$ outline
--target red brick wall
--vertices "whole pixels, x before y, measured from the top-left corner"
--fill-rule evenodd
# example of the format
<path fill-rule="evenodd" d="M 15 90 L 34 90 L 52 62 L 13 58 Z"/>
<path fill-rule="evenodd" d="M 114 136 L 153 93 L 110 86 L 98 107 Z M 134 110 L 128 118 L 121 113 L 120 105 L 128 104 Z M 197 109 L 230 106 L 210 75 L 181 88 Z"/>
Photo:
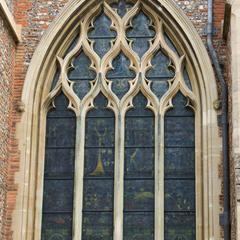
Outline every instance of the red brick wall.
<path fill-rule="evenodd" d="M 0 16 L 0 239 L 3 239 L 4 223 L 6 223 L 6 219 L 3 218 L 5 211 L 7 208 L 6 194 L 8 190 L 7 179 L 8 168 L 9 146 L 10 127 L 11 111 L 11 99 L 13 79 L 13 71 L 14 67 L 13 62 L 15 51 L 15 44 L 9 32 L 4 20 Z"/>
<path fill-rule="evenodd" d="M 12 239 L 12 233 L 11 229 L 12 219 L 12 214 L 15 204 L 17 193 L 17 186 L 14 181 L 14 177 L 19 169 L 19 156 L 18 143 L 15 138 L 16 130 L 16 124 L 20 121 L 21 114 L 16 111 L 16 107 L 20 101 L 22 89 L 27 69 L 33 54 L 42 36 L 49 25 L 56 17 L 68 0 L 14 0 L 14 14 L 17 23 L 22 25 L 22 43 L 17 46 L 15 60 L 15 67 L 10 70 L 8 78 L 11 84 L 4 88 L 9 90 L 12 94 L 11 104 L 12 108 L 10 122 L 8 116 L 4 114 L 4 128 L 6 139 L 8 139 L 9 133 L 7 130 L 10 123 L 10 130 L 9 150 L 6 144 L 4 145 L 5 153 L 10 152 L 7 163 L 5 155 L 3 167 L 0 168 L 0 175 L 4 176 L 2 181 L 0 177 L 0 187 L 2 182 L 3 182 L 3 190 L 0 190 L 0 198 L 3 193 L 3 200 L 6 193 L 5 189 L 7 188 L 7 204 L 1 203 L 0 199 L 0 210 L 1 208 L 1 204 L 4 204 L 5 213 L 4 222 L 4 237 L 2 237 L 0 233 L 0 239 L 8 240 Z M 206 37 L 207 17 L 207 0 L 175 0 L 179 7 L 183 10 L 193 23 L 204 41 Z M 214 0 L 214 21 L 217 33 L 214 39 L 214 43 L 218 50 L 220 61 L 223 66 L 226 60 L 226 48 L 225 44 L 221 39 L 221 33 L 222 21 L 224 13 L 224 6 L 225 0 Z M 4 107 L 8 106 L 7 109 L 9 109 L 9 100 L 10 95 L 8 93 L 8 98 L 4 97 L 0 90 L 0 103 L 5 103 Z M 12 62 L 8 63 L 5 59 L 3 63 L 7 66 L 12 66 Z M 8 50 L 8 48 L 3 45 L 8 53 L 15 50 Z M 1 228 L 1 209 L 0 211 L 0 230 Z M 0 36 L 0 50 L 1 48 L 1 34 Z M 1 59 L 0 61 L 0 74 L 1 72 Z M 9 72 L 7 68 L 3 72 Z M 11 39 L 8 35 L 6 39 Z M 14 80 L 12 85 L 11 79 Z M 14 49 L 13 45 L 10 49 Z M 2 102 L 1 97 L 4 98 Z"/>

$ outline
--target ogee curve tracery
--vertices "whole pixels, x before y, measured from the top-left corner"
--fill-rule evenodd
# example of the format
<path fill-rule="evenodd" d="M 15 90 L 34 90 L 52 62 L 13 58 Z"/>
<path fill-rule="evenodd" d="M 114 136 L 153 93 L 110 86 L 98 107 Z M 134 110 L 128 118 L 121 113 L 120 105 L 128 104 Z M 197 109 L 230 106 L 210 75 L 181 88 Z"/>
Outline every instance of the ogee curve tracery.
<path fill-rule="evenodd" d="M 75 240 L 111 239 L 115 240 L 146 239 L 164 240 L 164 230 L 166 236 L 183 237 L 182 233 L 175 232 L 171 219 L 178 224 L 178 215 L 172 213 L 168 214 L 164 212 L 164 201 L 177 208 L 174 204 L 172 199 L 174 188 L 172 179 L 166 179 L 164 160 L 167 159 L 167 164 L 171 164 L 168 153 L 176 156 L 175 149 L 182 146 L 164 146 L 170 141 L 165 134 L 169 127 L 169 121 L 177 129 L 182 127 L 187 128 L 183 123 L 189 116 L 169 116 L 170 108 L 178 111 L 176 99 L 187 99 L 187 105 L 194 111 L 196 107 L 196 97 L 192 90 L 190 80 L 186 69 L 185 56 L 178 51 L 164 29 L 164 21 L 143 1 L 108 0 L 94 5 L 80 21 L 78 37 L 74 41 L 66 54 L 57 57 L 59 65 L 59 73 L 55 75 L 56 84 L 50 92 L 45 101 L 45 105 L 51 106 L 61 90 L 69 102 L 68 108 L 74 111 L 76 115 L 76 136 L 74 189 L 73 235 Z M 191 218 L 194 211 L 192 203 L 182 203 L 181 195 L 188 189 L 194 194 L 193 181 L 188 186 L 181 188 L 176 194 L 185 215 L 189 215 L 187 207 L 191 207 Z M 192 159 L 191 168 L 194 164 L 193 149 L 189 153 L 186 147 L 183 155 Z M 108 192 L 106 206 L 103 199 L 105 186 Z M 194 113 L 189 121 L 194 132 Z M 186 239 L 192 240 L 193 233 L 187 233 Z M 164 180 L 166 184 L 166 192 L 170 196 L 164 196 Z M 142 216 L 143 221 L 136 218 L 136 212 Z M 139 232 L 137 228 L 146 223 L 148 223 Z M 173 117 L 178 117 L 179 122 L 173 122 Z M 138 140 L 138 144 L 134 146 L 134 140 Z M 186 183 L 181 179 L 180 185 Z M 133 201 L 137 201 L 138 205 L 134 205 Z M 167 171 L 172 170 L 166 165 Z M 193 231 L 194 225 L 189 231 Z M 95 222 L 96 227 L 92 227 Z M 98 105 L 104 102 L 102 106 Z"/>

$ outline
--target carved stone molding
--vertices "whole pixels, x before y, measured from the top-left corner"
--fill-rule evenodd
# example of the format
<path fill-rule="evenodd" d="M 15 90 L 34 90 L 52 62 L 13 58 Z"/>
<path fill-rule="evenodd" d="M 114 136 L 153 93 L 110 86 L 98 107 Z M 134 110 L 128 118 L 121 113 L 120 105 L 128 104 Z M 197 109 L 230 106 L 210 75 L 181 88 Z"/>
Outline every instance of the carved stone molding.
<path fill-rule="evenodd" d="M 57 94 L 62 90 L 69 100 L 69 108 L 73 110 L 78 117 L 78 134 L 84 136 L 83 130 L 84 114 L 93 107 L 93 100 L 101 90 L 108 99 L 110 108 L 116 113 L 124 113 L 132 104 L 133 97 L 141 90 L 148 100 L 148 106 L 159 117 L 158 121 L 163 121 L 163 117 L 166 111 L 172 107 L 172 99 L 179 90 L 189 99 L 189 104 L 195 109 L 196 123 L 196 148 L 197 214 L 197 240 L 204 239 L 220 239 L 220 230 L 218 218 L 220 211 L 218 200 L 221 184 L 217 171 L 221 160 L 221 142 L 218 134 L 217 115 L 212 103 L 217 99 L 217 89 L 214 75 L 208 55 L 204 46 L 193 25 L 175 4 L 172 0 L 139 0 L 123 19 L 119 18 L 116 13 L 109 8 L 108 1 L 99 1 L 97 5 L 94 0 L 72 0 L 65 8 L 60 15 L 52 24 L 44 36 L 35 52 L 26 77 L 22 98 L 26 106 L 21 122 L 18 126 L 18 135 L 21 153 L 21 170 L 15 181 L 19 184 L 19 191 L 13 225 L 14 239 L 27 240 L 39 240 L 41 231 L 41 209 L 43 168 L 46 116 L 48 110 Z M 138 10 L 140 5 L 151 17 L 156 30 L 156 37 L 140 62 L 138 57 L 131 48 L 125 38 L 124 29 Z M 101 60 L 93 50 L 92 44 L 87 41 L 85 35 L 92 23 L 92 18 L 98 14 L 99 8 L 103 3 L 104 12 L 112 19 L 112 28 L 118 30 L 117 38 L 111 49 Z M 169 89 L 160 100 L 153 94 L 145 78 L 145 71 L 151 67 L 151 58 L 160 46 L 171 60 L 175 71 L 175 77 L 169 83 Z M 91 67 L 97 73 L 97 77 L 92 83 L 90 92 L 83 99 L 79 99 L 73 90 L 71 81 L 67 77 L 67 70 L 72 59 L 82 48 L 92 62 Z M 112 62 L 121 50 L 130 60 L 131 69 L 136 72 L 136 78 L 131 82 L 130 89 L 122 99 L 118 99 L 111 88 L 111 84 L 105 76 L 108 69 L 111 69 Z M 168 46 L 163 36 L 163 27 L 179 50 L 180 57 Z M 52 80 L 57 67 L 56 60 L 60 66 L 61 74 L 55 87 L 51 91 Z M 157 239 L 163 239 L 163 218 L 159 218 L 159 222 L 156 222 L 157 234 Z M 192 91 L 186 84 L 183 78 L 183 69 L 186 65 L 191 81 Z M 70 44 L 80 31 L 82 33 L 75 47 L 65 56 L 64 55 Z M 115 159 L 118 164 L 116 169 L 121 176 L 123 171 L 120 159 Z M 81 167 L 83 156 L 78 154 L 76 167 Z M 75 239 L 80 239 L 81 227 L 78 227 L 75 232 Z M 163 202 L 160 198 L 161 189 L 156 192 L 161 207 Z M 80 216 L 75 217 L 75 224 L 81 226 Z M 120 233 L 114 233 L 114 239 L 122 239 Z M 80 203 L 81 195 L 76 194 L 75 201 Z M 78 171 L 75 177 L 80 180 L 82 172 Z M 79 148 L 83 148 L 83 140 L 77 143 Z M 160 206 L 156 213 L 163 216 Z M 163 172 L 160 172 L 156 178 L 162 178 Z M 76 188 L 81 189 L 82 185 L 81 180 Z M 117 202 L 116 205 L 121 206 L 123 202 Z M 121 140 L 121 127 L 118 134 Z M 118 214 L 122 214 L 120 206 Z M 81 209 L 81 203 L 76 208 Z M 156 131 L 163 132 L 163 128 Z M 119 142 L 119 149 L 121 149 L 121 142 Z M 122 154 L 121 150 L 119 154 L 120 158 Z"/>

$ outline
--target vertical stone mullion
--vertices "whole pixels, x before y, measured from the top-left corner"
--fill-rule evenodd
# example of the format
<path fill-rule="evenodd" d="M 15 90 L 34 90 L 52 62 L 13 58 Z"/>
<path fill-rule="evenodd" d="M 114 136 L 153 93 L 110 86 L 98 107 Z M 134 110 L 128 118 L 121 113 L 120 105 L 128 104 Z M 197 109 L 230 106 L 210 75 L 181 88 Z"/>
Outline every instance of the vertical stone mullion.
<path fill-rule="evenodd" d="M 164 116 L 162 116 L 157 113 L 155 117 L 155 235 L 154 239 L 157 240 L 164 240 Z"/>
<path fill-rule="evenodd" d="M 114 182 L 114 236 L 113 240 L 123 240 L 123 220 L 124 190 L 124 134 L 124 116 L 120 113 L 119 112 L 117 118 L 116 116 L 115 131 L 116 134 L 115 139 L 115 166 L 114 177 L 115 175 Z"/>
<path fill-rule="evenodd" d="M 85 134 L 85 114 L 81 113 L 81 115 L 77 118 L 76 137 L 76 153 L 75 164 L 74 185 L 74 195 L 73 216 L 73 240 L 81 240 L 82 236 L 82 220 L 83 216 L 82 212 L 83 206 L 83 188 L 84 166 L 84 156 Z"/>

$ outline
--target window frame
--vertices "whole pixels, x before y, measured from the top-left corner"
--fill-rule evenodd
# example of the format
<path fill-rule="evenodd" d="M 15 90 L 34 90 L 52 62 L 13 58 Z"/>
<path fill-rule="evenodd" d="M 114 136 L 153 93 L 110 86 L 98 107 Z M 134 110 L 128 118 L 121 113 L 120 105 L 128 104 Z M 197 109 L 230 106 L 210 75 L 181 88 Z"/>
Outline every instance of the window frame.
<path fill-rule="evenodd" d="M 212 82 L 212 88 L 213 92 L 211 92 L 211 86 L 203 85 L 204 81 L 200 81 L 202 74 L 200 70 L 196 59 L 191 48 L 186 48 L 189 44 L 181 30 L 173 20 L 173 15 L 176 19 L 182 15 L 173 7 L 172 3 L 168 1 L 164 2 L 165 8 L 172 10 L 172 17 L 167 11 L 163 12 L 159 11 L 159 5 L 149 0 L 149 5 L 154 8 L 163 18 L 166 23 L 167 30 L 176 42 L 181 48 L 186 50 L 186 60 L 189 66 L 190 78 L 192 80 L 193 92 L 195 92 L 199 107 L 195 113 L 196 129 L 196 157 L 196 171 L 197 175 L 196 180 L 199 191 L 197 191 L 197 206 L 204 206 L 201 211 L 196 207 L 199 212 L 197 216 L 199 223 L 197 228 L 200 234 L 199 239 L 208 239 L 208 236 L 220 236 L 214 228 L 214 224 L 217 230 L 220 228 L 216 221 L 218 211 L 218 205 L 214 210 L 212 206 L 213 199 L 217 200 L 216 192 L 220 192 L 220 180 L 216 179 L 216 185 L 217 189 L 215 193 L 211 188 L 214 180 L 212 180 L 211 175 L 217 176 L 216 171 L 217 164 L 213 163 L 215 158 L 219 164 L 220 160 L 220 148 L 211 146 L 211 142 L 213 141 L 220 146 L 220 138 L 216 135 L 217 125 L 216 114 L 211 105 L 212 101 L 211 99 L 217 96 L 216 91 L 216 84 Z M 40 93 L 40 97 L 34 99 L 35 106 L 33 110 L 29 109 L 28 112 L 36 111 L 36 113 L 33 117 L 31 123 L 36 122 L 38 127 L 33 128 L 33 133 L 30 138 L 35 141 L 30 141 L 28 136 L 27 143 L 31 150 L 29 151 L 31 155 L 30 159 L 38 159 L 30 165 L 31 172 L 29 176 L 24 182 L 34 183 L 32 187 L 27 187 L 28 194 L 24 197 L 28 196 L 29 201 L 24 200 L 26 206 L 30 206 L 31 211 L 28 211 L 28 217 L 24 216 L 27 223 L 22 236 L 26 236 L 28 240 L 33 235 L 35 240 L 39 240 L 39 232 L 41 232 L 39 225 L 41 221 L 41 214 L 42 184 L 44 165 L 43 166 L 44 152 L 46 117 L 48 110 L 47 104 L 43 104 L 50 89 L 50 82 L 56 67 L 52 60 L 57 56 L 63 54 L 73 35 L 77 33 L 74 27 L 71 33 L 67 30 L 75 20 L 69 23 L 65 33 L 59 36 L 59 39 L 67 35 L 65 42 L 57 44 L 51 49 L 58 48 L 57 53 L 52 50 L 48 53 L 51 57 L 44 61 L 44 65 L 36 79 L 47 79 L 47 82 L 41 81 L 37 88 L 40 90 L 34 92 Z M 85 4 L 81 10 L 79 16 L 85 11 L 91 7 L 92 1 L 87 4 L 86 1 L 82 1 L 80 5 Z M 210 74 L 209 79 L 214 76 L 211 68 L 205 65 L 205 70 Z M 77 105 L 77 100 L 68 95 L 69 99 Z M 31 219 L 35 223 L 35 227 L 31 226 Z M 28 150 L 26 150 L 26 157 L 29 156 Z M 209 201 L 212 203 L 208 210 Z M 79 133 L 80 134 L 83 128 L 81 126 Z M 203 219 L 202 213 L 207 216 Z M 41 128 L 40 135 L 37 131 Z M 202 162 L 207 158 L 207 163 Z M 205 81 L 209 78 L 205 75 Z M 36 152 L 31 146 L 35 146 Z M 181 18 L 183 23 L 184 17 Z M 197 34 L 192 32 L 194 36 Z M 37 178 L 37 182 L 33 181 Z M 175 25 L 175 28 L 170 27 Z M 40 91 L 42 88 L 45 91 Z M 199 46 L 202 52 L 201 46 Z M 23 142 L 23 148 L 25 147 Z"/>

